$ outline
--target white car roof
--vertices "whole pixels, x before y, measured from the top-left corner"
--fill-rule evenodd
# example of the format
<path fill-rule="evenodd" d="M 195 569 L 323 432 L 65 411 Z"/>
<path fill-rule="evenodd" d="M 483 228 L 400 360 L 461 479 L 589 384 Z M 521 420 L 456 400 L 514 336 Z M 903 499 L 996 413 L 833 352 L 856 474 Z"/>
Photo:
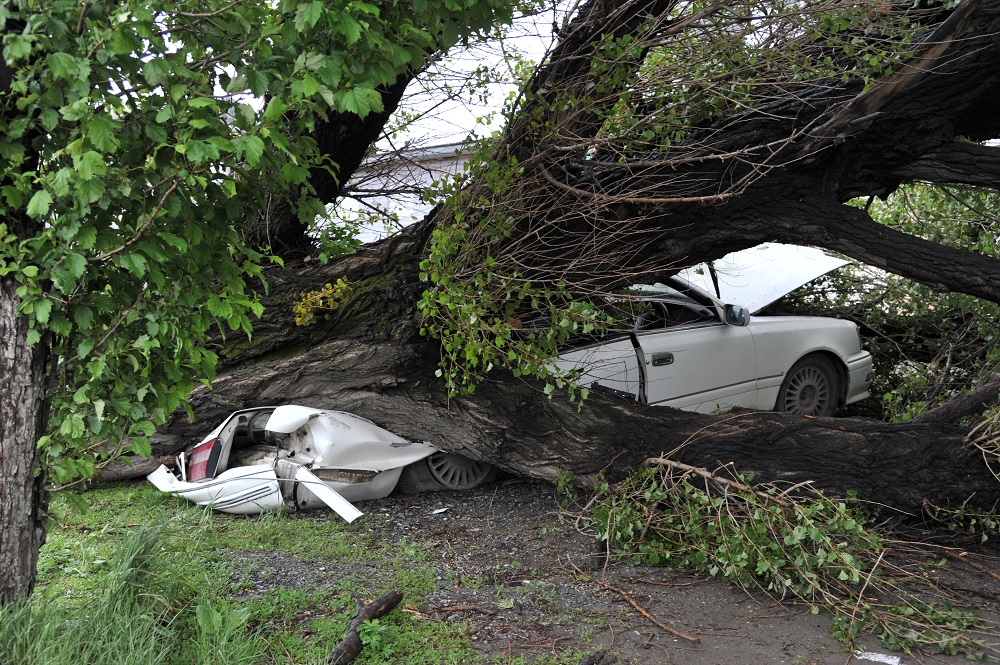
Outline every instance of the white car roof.
<path fill-rule="evenodd" d="M 731 253 L 713 262 L 717 274 L 719 290 L 718 298 L 725 303 L 744 306 L 752 315 L 799 287 L 850 262 L 830 255 L 823 250 L 817 248 L 775 243 L 766 243 L 756 247 Z M 679 271 L 677 277 L 715 297 L 716 289 L 706 263 Z"/>

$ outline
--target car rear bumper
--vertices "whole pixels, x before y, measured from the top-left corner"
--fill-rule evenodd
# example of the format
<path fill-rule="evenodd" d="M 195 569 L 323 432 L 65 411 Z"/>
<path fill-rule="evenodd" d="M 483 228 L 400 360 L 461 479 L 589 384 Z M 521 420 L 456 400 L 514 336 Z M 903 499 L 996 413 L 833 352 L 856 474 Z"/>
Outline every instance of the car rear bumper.
<path fill-rule="evenodd" d="M 844 359 L 847 371 L 848 381 L 845 404 L 853 403 L 868 397 L 873 371 L 873 363 L 871 353 L 863 350 Z"/>

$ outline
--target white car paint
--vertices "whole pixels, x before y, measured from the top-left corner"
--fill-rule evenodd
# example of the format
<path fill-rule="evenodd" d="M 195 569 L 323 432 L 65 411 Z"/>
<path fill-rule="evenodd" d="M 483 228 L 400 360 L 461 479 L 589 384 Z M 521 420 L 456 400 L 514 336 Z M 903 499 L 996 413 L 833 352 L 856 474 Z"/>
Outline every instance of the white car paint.
<path fill-rule="evenodd" d="M 249 409 L 235 412 L 193 448 L 190 454 L 180 454 L 177 474 L 162 466 L 147 477 L 161 491 L 183 497 L 199 505 L 234 514 L 254 514 L 287 506 L 301 508 L 328 506 L 350 522 L 362 514 L 350 502 L 385 497 L 394 489 L 404 467 L 424 459 L 439 451 L 430 444 L 411 442 L 353 414 L 293 405 Z"/>
<path fill-rule="evenodd" d="M 651 287 L 636 287 L 631 302 L 637 310 L 635 331 L 586 346 L 562 351 L 554 364 L 559 371 L 576 375 L 579 385 L 622 395 L 646 404 L 668 406 L 705 413 L 739 407 L 767 410 L 777 409 L 782 386 L 795 364 L 804 359 L 826 358 L 837 375 L 837 393 L 828 407 L 832 408 L 867 398 L 873 364 L 869 353 L 862 349 L 857 326 L 852 322 L 824 317 L 774 316 L 747 316 L 745 326 L 727 321 L 727 303 L 679 277 Z M 742 266 L 740 280 L 763 274 L 753 265 L 761 256 L 770 257 L 765 264 L 776 274 L 778 285 L 757 286 L 732 280 L 743 288 L 729 291 L 743 293 L 753 304 L 735 301 L 745 312 L 754 306 L 758 310 L 797 287 L 847 262 L 814 249 L 775 245 L 726 258 L 728 267 Z M 790 270 L 773 270 L 780 259 L 786 267 L 798 267 L 799 280 L 789 278 Z M 720 291 L 725 294 L 724 276 L 719 274 Z M 707 269 L 697 275 L 709 278 Z"/>
<path fill-rule="evenodd" d="M 739 304 L 754 314 L 801 286 L 848 263 L 845 259 L 832 256 L 817 248 L 774 243 L 766 243 L 756 247 L 729 254 L 710 263 L 716 272 L 718 293 L 707 264 L 703 264 L 682 270 L 677 276 L 706 293 L 712 294 L 723 302 Z"/>

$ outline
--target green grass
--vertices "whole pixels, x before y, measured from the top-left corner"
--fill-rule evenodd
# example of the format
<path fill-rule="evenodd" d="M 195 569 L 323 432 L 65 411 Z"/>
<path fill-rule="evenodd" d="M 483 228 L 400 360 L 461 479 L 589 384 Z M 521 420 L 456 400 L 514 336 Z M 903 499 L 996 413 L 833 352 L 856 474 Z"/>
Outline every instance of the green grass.
<path fill-rule="evenodd" d="M 66 496 L 54 497 L 47 541 L 40 554 L 37 592 L 29 603 L 0 611 L 0 661 L 31 665 L 57 665 L 61 663 L 177 663 L 321 663 L 341 639 L 357 605 L 393 589 L 404 593 L 405 603 L 420 603 L 437 584 L 425 549 L 405 540 L 397 544 L 375 543 L 362 534 L 367 526 L 347 525 L 325 510 L 299 515 L 279 513 L 245 518 L 209 512 L 162 494 L 148 484 L 99 486 L 85 493 L 89 511 L 74 512 Z M 426 649 L 426 662 L 472 662 L 476 660 L 461 629 L 396 611 L 383 618 L 385 644 L 394 639 Z M 272 588 L 261 594 L 247 594 L 248 576 L 269 574 L 242 568 L 233 559 L 240 553 L 253 553 L 256 561 L 292 557 L 305 571 L 296 589 Z M 380 662 L 362 654 L 357 662 Z"/>
<path fill-rule="evenodd" d="M 40 554 L 37 591 L 27 603 L 0 609 L 0 662 L 24 665 L 135 665 L 321 664 L 343 637 L 357 606 L 393 589 L 403 594 L 404 604 L 419 605 L 440 585 L 429 559 L 434 549 L 416 541 L 383 542 L 371 528 L 381 516 L 374 514 L 350 526 L 328 511 L 243 517 L 212 513 L 162 493 L 145 483 L 94 487 L 82 495 L 90 509 L 82 513 L 71 508 L 79 498 L 60 494 L 53 498 L 47 540 Z M 473 649 L 466 625 L 446 623 L 396 609 L 365 629 L 367 645 L 355 662 L 361 665 L 378 663 L 447 664 L 495 662 Z M 277 586 L 261 591 L 255 581 L 294 563 L 302 572 L 293 589 Z"/>

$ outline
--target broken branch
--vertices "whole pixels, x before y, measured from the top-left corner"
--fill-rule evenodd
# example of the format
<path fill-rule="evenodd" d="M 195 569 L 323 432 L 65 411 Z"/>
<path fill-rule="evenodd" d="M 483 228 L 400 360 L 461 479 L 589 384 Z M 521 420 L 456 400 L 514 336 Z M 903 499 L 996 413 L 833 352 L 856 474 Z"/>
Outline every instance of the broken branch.
<path fill-rule="evenodd" d="M 349 624 L 348 633 L 342 641 L 331 653 L 328 659 L 328 665 L 345 665 L 358 656 L 363 647 L 359 630 L 364 621 L 378 618 L 388 613 L 400 603 L 403 597 L 401 593 L 393 591 L 378 598 L 374 601 L 359 608 Z"/>

